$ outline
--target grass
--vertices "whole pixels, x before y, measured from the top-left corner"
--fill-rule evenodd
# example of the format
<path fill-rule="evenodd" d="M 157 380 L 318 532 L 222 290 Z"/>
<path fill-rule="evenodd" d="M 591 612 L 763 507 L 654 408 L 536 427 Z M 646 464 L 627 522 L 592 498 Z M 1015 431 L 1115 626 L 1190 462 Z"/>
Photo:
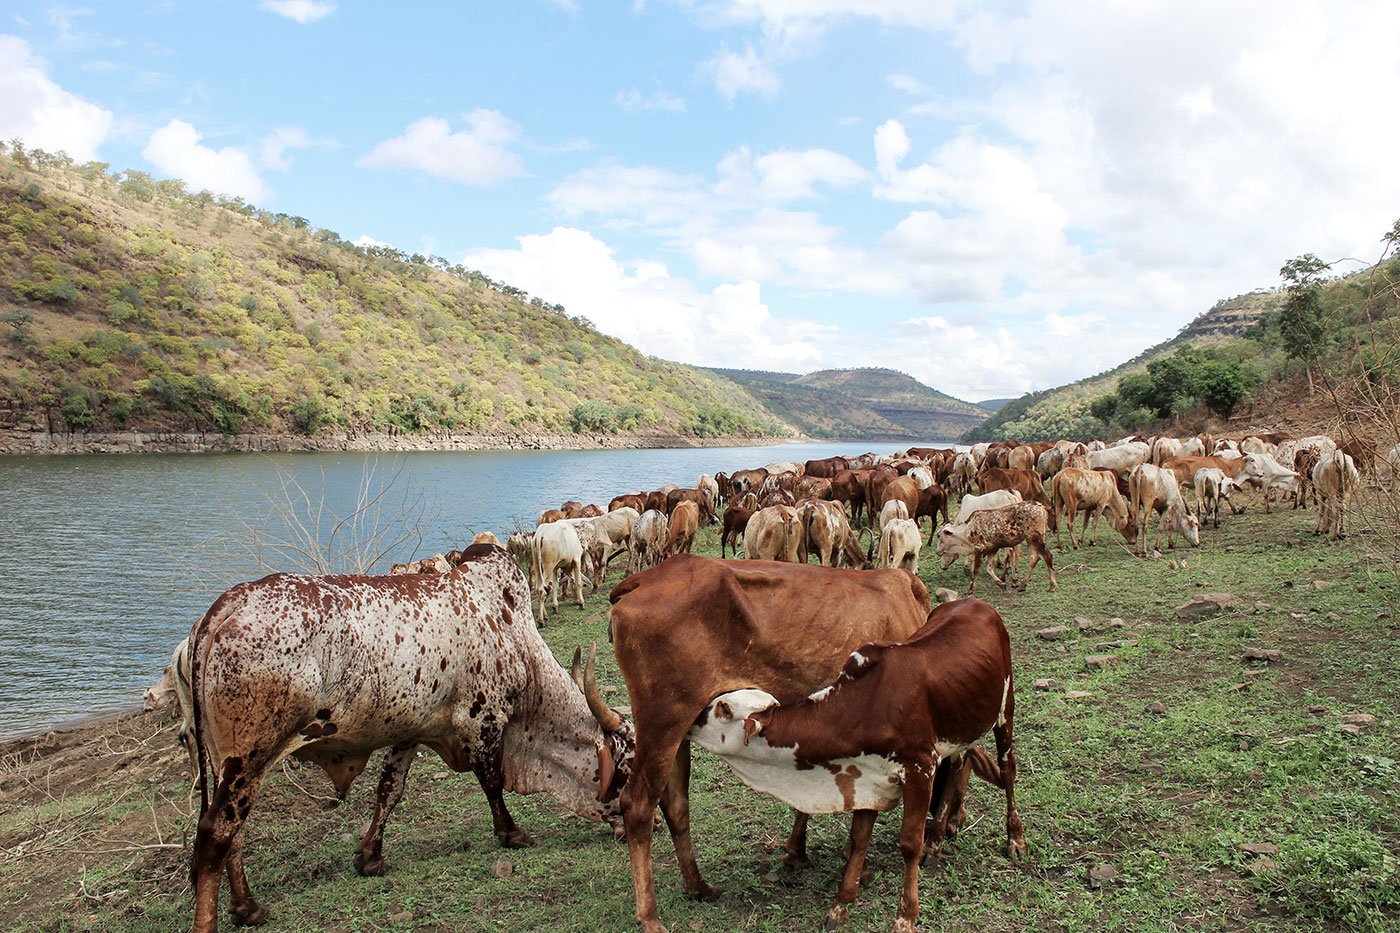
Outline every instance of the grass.
<path fill-rule="evenodd" d="M 1017 681 L 1018 799 L 1031 856 L 1019 867 L 1004 857 L 1000 799 L 984 784 L 971 790 L 969 827 L 947 847 L 942 866 L 923 875 L 924 926 L 950 930 L 1387 930 L 1400 925 L 1400 757 L 1396 582 L 1364 536 L 1333 544 L 1313 538 L 1309 513 L 1250 511 L 1205 534 L 1203 547 L 1140 561 L 1116 544 L 1055 552 L 1061 586 L 1052 594 L 1040 569 L 1025 593 L 1001 592 L 983 580 L 978 593 L 999 608 L 1012 634 Z M 521 852 L 496 848 L 483 796 L 472 778 L 451 774 L 427 752 L 409 777 L 409 790 L 386 833 L 387 875 L 369 880 L 355 875 L 350 854 L 372 809 L 373 779 L 357 784 L 348 803 L 332 808 L 274 773 L 247 828 L 248 873 L 255 891 L 272 912 L 271 930 L 624 930 L 632 928 L 633 903 L 626 847 L 605 829 L 574 818 L 545 795 L 507 800 L 537 845 Z M 192 830 L 183 758 L 168 720 L 144 714 L 93 731 L 80 743 L 61 738 L 0 748 L 0 923 L 14 929 L 133 931 L 185 928 L 192 914 L 185 845 Z M 698 751 L 692 789 L 695 840 L 702 871 L 725 892 L 713 905 L 685 900 L 668 835 L 658 831 L 655 852 L 660 912 L 671 930 L 810 930 L 818 925 L 836 888 L 847 821 L 813 819 L 810 843 L 817 867 L 793 874 L 778 862 L 789 819 L 784 808 L 742 786 L 720 761 Z M 877 827 L 870 858 L 873 874 L 851 915 L 850 930 L 887 929 L 894 918 L 900 880 L 895 819 L 885 816 Z M 606 588 L 545 624 L 544 635 L 563 663 L 578 643 L 600 642 L 600 683 L 621 688 L 605 641 Z M 1198 622 L 1178 619 L 1174 607 L 1202 592 L 1231 592 L 1243 600 L 1236 609 Z M 926 551 L 921 574 L 930 587 L 967 588 L 961 565 L 942 573 Z M 325 777 L 304 769 L 291 776 L 312 795 L 330 796 Z M 1339 728 L 1346 713 L 1371 713 L 1377 720 L 1352 736 Z M 1281 651 L 1276 664 L 1244 660 L 1251 646 Z M 1089 869 L 1107 864 L 1117 875 L 1098 888 L 1089 884 Z M 1271 843 L 1278 853 L 1261 856 L 1240 849 L 1243 843 Z M 697 549 L 717 553 L 714 529 L 706 529 Z M 1117 660 L 1092 670 L 1084 660 L 1093 653 Z M 1069 631 L 1044 639 L 1037 631 L 1061 624 Z M 498 860 L 511 863 L 508 878 L 492 872 Z M 1035 689 L 1041 677 L 1057 681 L 1055 690 Z"/>

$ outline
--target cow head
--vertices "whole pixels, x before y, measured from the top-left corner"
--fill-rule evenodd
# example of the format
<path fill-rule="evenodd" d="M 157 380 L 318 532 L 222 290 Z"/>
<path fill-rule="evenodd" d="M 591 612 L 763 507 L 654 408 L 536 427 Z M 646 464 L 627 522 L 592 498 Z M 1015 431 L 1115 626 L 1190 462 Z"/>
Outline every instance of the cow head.
<path fill-rule="evenodd" d="M 571 666 L 571 676 L 582 692 L 590 711 L 603 731 L 603 743 L 598 747 L 597 800 L 603 804 L 603 819 L 615 826 L 620 825 L 621 815 L 618 801 L 619 795 L 631 774 L 635 757 L 635 733 L 632 725 L 617 711 L 606 704 L 597 685 L 595 668 L 597 649 L 595 644 L 590 649 L 586 664 L 582 663 L 582 646 L 577 647 Z"/>
<path fill-rule="evenodd" d="M 973 555 L 974 549 L 967 538 L 967 526 L 957 526 L 945 524 L 939 531 L 937 543 L 937 552 L 941 561 L 941 568 L 947 570 L 959 557 Z"/>

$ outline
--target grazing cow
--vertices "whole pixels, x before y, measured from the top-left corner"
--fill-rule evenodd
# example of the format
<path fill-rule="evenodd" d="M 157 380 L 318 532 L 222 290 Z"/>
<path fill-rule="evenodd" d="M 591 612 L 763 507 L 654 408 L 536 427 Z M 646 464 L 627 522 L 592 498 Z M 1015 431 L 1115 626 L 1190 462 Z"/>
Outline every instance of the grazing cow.
<path fill-rule="evenodd" d="M 663 551 L 667 557 L 680 553 L 690 553 L 698 526 L 700 511 L 699 507 L 694 501 L 683 501 L 676 504 L 669 517 L 668 537 Z"/>
<path fill-rule="evenodd" d="M 954 523 L 965 523 L 974 514 L 979 511 L 994 509 L 1022 502 L 1021 494 L 1013 490 L 999 490 L 981 495 L 964 495 L 960 502 L 958 513 L 953 520 Z"/>
<path fill-rule="evenodd" d="M 835 566 L 852 532 L 844 510 L 839 503 L 823 500 L 807 499 L 799 507 L 802 518 L 803 532 L 802 545 L 799 550 L 799 561 L 805 563 L 809 553 L 816 553 L 820 565 Z"/>
<path fill-rule="evenodd" d="M 580 608 L 585 606 L 582 581 L 584 558 L 584 547 L 579 535 L 572 525 L 562 521 L 538 526 L 531 542 L 531 557 L 530 570 L 540 625 L 546 620 L 545 596 L 552 590 L 554 611 L 558 611 L 559 586 L 555 578 L 556 572 L 561 571 L 569 574 L 573 582 L 574 595 Z"/>
<path fill-rule="evenodd" d="M 1166 436 L 1159 436 L 1151 443 L 1149 462 L 1160 467 L 1167 460 L 1181 455 L 1182 440 Z"/>
<path fill-rule="evenodd" d="M 180 642 L 173 651 L 170 664 L 165 668 L 159 681 L 143 693 L 143 704 L 147 710 L 163 709 L 173 700 L 177 702 L 181 715 L 181 723 L 176 738 L 188 753 L 191 778 L 198 778 L 198 764 L 193 737 L 194 718 L 191 687 L 190 670 L 189 637 Z"/>
<path fill-rule="evenodd" d="M 888 522 L 882 529 L 878 548 L 876 565 L 883 568 L 897 567 L 917 574 L 919 554 L 922 544 L 922 535 L 917 523 L 912 519 L 896 518 Z"/>
<path fill-rule="evenodd" d="M 517 530 L 508 535 L 506 546 L 507 550 L 522 568 L 529 568 L 531 562 L 532 546 L 534 531 Z"/>
<path fill-rule="evenodd" d="M 1295 470 L 1298 475 L 1298 483 L 1295 491 L 1294 508 L 1304 507 L 1308 506 L 1309 494 L 1311 491 L 1314 504 L 1320 505 L 1320 500 L 1312 481 L 1314 471 L 1323 459 L 1316 449 L 1310 448 L 1304 448 L 1295 452 L 1292 461 Z"/>
<path fill-rule="evenodd" d="M 773 489 L 765 494 L 759 501 L 760 508 L 764 508 L 781 505 L 794 506 L 797 500 L 793 493 L 784 489 Z"/>
<path fill-rule="evenodd" d="M 1114 526 L 1131 545 L 1136 543 L 1138 530 L 1124 497 L 1118 490 L 1115 475 L 1108 471 L 1067 468 L 1056 475 L 1052 483 L 1052 500 L 1057 519 L 1056 539 L 1059 543 L 1058 521 L 1066 521 L 1072 546 L 1078 548 L 1081 542 L 1075 538 L 1074 523 L 1076 515 L 1081 512 L 1084 516 L 1080 532 L 1080 541 L 1088 531 L 1088 543 L 1091 547 L 1095 542 L 1099 520 L 1105 511 L 1109 512 Z"/>
<path fill-rule="evenodd" d="M 634 571 L 643 570 L 656 565 L 664 556 L 664 548 L 669 536 L 668 520 L 665 514 L 655 509 L 649 509 L 642 513 L 633 525 L 631 531 L 631 546 L 626 573 L 629 577 Z"/>
<path fill-rule="evenodd" d="M 603 509 L 599 506 L 595 504 L 589 504 L 565 510 L 567 519 L 592 518 L 601 516 L 605 514 Z"/>
<path fill-rule="evenodd" d="M 730 500 L 733 494 L 733 488 L 731 479 L 727 473 L 721 471 L 716 473 L 714 477 L 718 492 L 716 505 L 724 504 Z"/>
<path fill-rule="evenodd" d="M 1014 470 L 1033 470 L 1036 464 L 1037 454 L 1034 448 L 1028 445 L 1022 445 L 1008 451 L 1006 457 L 1006 468 Z"/>
<path fill-rule="evenodd" d="M 665 490 L 659 489 L 647 493 L 644 499 L 644 504 L 641 510 L 643 512 L 652 510 L 659 511 L 665 514 L 668 494 L 670 490 Z"/>
<path fill-rule="evenodd" d="M 567 516 L 563 510 L 557 509 L 545 509 L 539 513 L 537 520 L 537 527 L 565 519 Z"/>
<path fill-rule="evenodd" d="M 913 480 L 920 491 L 924 490 L 934 484 L 935 480 L 932 469 L 927 466 L 919 466 L 908 471 L 905 476 Z"/>
<path fill-rule="evenodd" d="M 602 583 L 606 576 L 608 565 L 617 554 L 627 552 L 630 558 L 631 538 L 631 529 L 639 516 L 639 511 L 629 506 L 622 506 L 592 520 L 598 550 L 593 559 L 596 583 Z"/>
<path fill-rule="evenodd" d="M 639 513 L 644 510 L 645 504 L 645 495 L 641 493 L 630 493 L 617 496 L 610 500 L 609 507 L 609 512 L 614 511 L 624 508 L 631 508 Z"/>
<path fill-rule="evenodd" d="M 1361 435 L 1355 435 L 1338 445 L 1338 449 L 1352 458 L 1355 467 L 1362 477 L 1375 472 L 1377 453 L 1376 442 L 1372 438 Z"/>
<path fill-rule="evenodd" d="M 908 476 L 896 478 L 882 484 L 878 495 L 869 500 L 872 504 L 879 503 L 882 510 L 880 514 L 884 514 L 883 509 L 892 501 L 899 501 L 905 506 L 905 514 L 898 517 L 908 518 L 913 516 L 917 511 L 919 502 L 920 490 L 915 480 Z M 884 524 L 880 524 L 877 528 L 882 528 Z"/>
<path fill-rule="evenodd" d="M 766 469 L 746 469 L 737 471 L 731 476 L 730 480 L 734 493 L 738 494 L 757 489 L 769 475 Z"/>
<path fill-rule="evenodd" d="M 738 549 L 748 524 L 757 509 L 745 507 L 736 501 L 732 501 L 726 509 L 723 518 L 721 538 L 721 557 L 726 557 L 725 548 L 729 547 L 737 555 Z"/>
<path fill-rule="evenodd" d="M 669 516 L 677 505 L 681 502 L 689 501 L 696 505 L 700 516 L 706 525 L 712 524 L 716 521 L 716 517 L 711 502 L 703 491 L 696 489 L 673 489 L 667 494 L 664 512 Z"/>
<path fill-rule="evenodd" d="M 1280 442 L 1274 456 L 1280 464 L 1304 472 L 1295 460 L 1297 453 L 1307 449 L 1313 451 L 1318 461 L 1331 455 L 1337 448 L 1336 442 L 1326 435 L 1313 435 L 1298 439 L 1290 438 Z"/>
<path fill-rule="evenodd" d="M 1051 530 L 1055 530 L 1057 525 L 1050 500 L 1045 493 L 1042 481 L 1033 469 L 994 469 L 984 469 L 979 476 L 979 484 L 983 493 L 999 490 L 1013 490 L 1020 493 L 1024 501 L 1038 503 L 1046 510 L 1049 517 Z"/>
<path fill-rule="evenodd" d="M 1234 480 L 1217 468 L 1203 467 L 1196 474 L 1193 480 L 1198 514 L 1203 521 L 1209 515 L 1214 529 L 1219 527 L 1218 510 L 1220 501 L 1225 500 L 1234 514 L 1239 514 L 1242 510 L 1235 507 L 1230 500 L 1230 494 L 1233 490 L 1241 488 Z"/>
<path fill-rule="evenodd" d="M 829 500 L 833 499 L 832 490 L 832 480 L 828 478 L 811 476 L 803 476 L 793 487 L 793 494 L 798 500 L 807 499 L 814 499 Z"/>
<path fill-rule="evenodd" d="M 692 897 L 713 898 L 718 892 L 702 879 L 691 842 L 689 809 L 690 729 L 716 696 L 747 687 L 762 689 L 782 703 L 793 703 L 835 679 L 852 650 L 874 641 L 904 641 L 922 626 L 929 612 L 929 592 L 915 576 L 895 570 L 856 571 L 799 564 L 747 561 L 741 563 L 684 555 L 624 581 L 613 590 L 609 620 L 619 669 L 627 686 L 635 722 L 637 749 L 622 801 L 636 901 L 636 916 L 646 933 L 660 933 L 652 875 L 651 845 L 655 807 L 663 800 L 684 889 Z M 805 817 L 800 814 L 788 843 L 789 864 L 806 864 Z"/>
<path fill-rule="evenodd" d="M 977 465 L 970 453 L 959 453 L 953 460 L 948 476 L 947 483 L 949 495 L 962 495 L 970 492 L 976 479 Z"/>
<path fill-rule="evenodd" d="M 748 785 L 807 813 L 854 811 L 843 880 L 826 920 L 826 930 L 840 926 L 858 893 L 865 855 L 877 813 L 904 803 L 899 842 L 906 870 L 895 930 L 914 931 L 919 912 L 919 870 L 928 836 L 930 852 L 939 852 L 947 815 L 956 811 L 960 782 L 947 776 L 973 769 L 1005 791 L 1008 855 L 1018 861 L 1026 852 L 1022 824 L 1013 799 L 1017 763 L 1013 745 L 1014 691 L 1008 632 L 997 611 L 981 600 L 964 599 L 937 606 L 914 637 L 903 643 L 881 642 L 863 645 L 850 655 L 834 683 L 789 706 L 761 689 L 748 688 L 717 696 L 697 720 L 688 737 L 723 758 Z M 995 765 L 975 743 L 989 731 L 994 733 L 999 758 Z M 932 813 L 932 834 L 925 826 Z"/>
<path fill-rule="evenodd" d="M 916 521 L 923 517 L 930 517 L 930 529 L 929 542 L 931 545 L 938 526 L 938 517 L 941 513 L 944 524 L 949 521 L 948 505 L 948 496 L 940 485 L 934 484 L 920 491 L 918 503 L 915 511 L 911 517 Z"/>
<path fill-rule="evenodd" d="M 763 508 L 754 514 L 747 524 L 744 534 L 745 559 L 756 560 L 798 562 L 803 535 L 802 516 L 794 506 L 778 505 Z"/>
<path fill-rule="evenodd" d="M 1260 479 L 1258 463 L 1248 455 L 1242 454 L 1231 459 L 1220 455 L 1209 457 L 1189 457 L 1179 456 L 1168 459 L 1161 468 L 1172 473 L 1180 487 L 1189 488 L 1193 485 L 1195 476 L 1199 470 L 1207 468 L 1218 468 L 1239 485 L 1250 479 Z"/>
<path fill-rule="evenodd" d="M 1131 442 L 1118 446 L 1088 453 L 1090 468 L 1106 467 L 1112 469 L 1121 476 L 1125 477 L 1138 465 L 1147 461 L 1150 452 L 1147 444 L 1139 442 Z"/>
<path fill-rule="evenodd" d="M 714 478 L 707 474 L 702 473 L 697 479 L 696 488 L 706 495 L 708 511 L 713 515 L 719 500 L 719 488 Z"/>
<path fill-rule="evenodd" d="M 1024 542 L 1030 545 L 1031 552 L 1025 578 L 1020 588 L 1025 589 L 1037 560 L 1045 560 L 1050 578 L 1050 592 L 1056 589 L 1057 581 L 1051 556 L 1045 542 L 1049 519 L 1044 507 L 1034 502 L 1024 502 L 1000 508 L 975 512 L 965 523 L 945 525 L 939 532 L 937 548 L 944 571 L 960 556 L 972 556 L 972 575 L 969 592 L 974 592 L 982 561 L 1003 549 L 1013 549 L 1004 577 L 997 577 L 989 561 L 986 571 L 1003 590 L 1014 576 L 1019 564 L 1019 545 Z"/>
<path fill-rule="evenodd" d="M 1191 546 L 1199 546 L 1199 521 L 1187 507 L 1174 474 L 1170 470 L 1145 463 L 1135 468 L 1129 477 L 1131 511 L 1139 528 L 1140 553 L 1147 554 L 1148 526 L 1151 511 L 1155 511 L 1159 516 L 1155 549 L 1160 550 L 1162 534 L 1166 534 L 1169 547 L 1174 547 L 1174 534 L 1181 534 Z"/>
<path fill-rule="evenodd" d="M 849 510 L 850 518 L 853 523 L 860 523 L 862 512 L 866 504 L 866 492 L 859 473 L 850 469 L 839 471 L 832 481 L 832 500 L 841 502 Z"/>
<path fill-rule="evenodd" d="M 1314 534 L 1329 534 L 1334 541 L 1345 536 L 1345 516 L 1349 501 L 1360 484 L 1360 473 L 1351 456 L 1339 449 L 1317 464 L 1312 470 L 1312 482 L 1319 498 L 1319 521 Z"/>
<path fill-rule="evenodd" d="M 891 499 L 885 503 L 878 514 L 877 527 L 878 533 L 883 534 L 884 527 L 891 521 L 897 519 L 909 519 L 910 515 L 906 504 L 901 499 Z"/>
<path fill-rule="evenodd" d="M 1261 488 L 1266 512 L 1271 512 L 1271 492 L 1275 490 L 1298 493 L 1300 475 L 1294 470 L 1282 466 L 1271 454 L 1250 452 L 1244 455 L 1250 462 L 1248 474 L 1238 485 L 1242 488 L 1247 485 Z M 1231 504 L 1232 511 L 1237 514 L 1243 510 L 1238 510 Z"/>
<path fill-rule="evenodd" d="M 495 834 L 503 846 L 529 845 L 531 837 L 510 818 L 502 793 L 547 791 L 577 814 L 596 821 L 615 818 L 616 808 L 599 801 L 625 779 L 633 747 L 631 727 L 602 702 L 595 687 L 586 694 L 561 668 L 531 622 L 529 584 L 507 553 L 491 546 L 473 546 L 453 572 L 439 576 L 309 576 L 277 574 L 232 588 L 217 599 L 190 635 L 191 681 L 201 804 L 192 857 L 196 933 L 216 931 L 219 888 L 226 869 L 230 884 L 230 908 L 235 924 L 261 924 L 268 916 L 249 890 L 243 867 L 243 828 L 266 772 L 289 755 L 325 768 L 342 800 L 376 749 L 389 748 L 371 822 L 354 855 L 361 874 L 383 873 L 382 836 L 386 821 L 403 794 L 407 772 L 420 744 L 435 750 L 452 771 L 474 771 L 491 806 Z"/>
<path fill-rule="evenodd" d="M 1039 455 L 1035 464 L 1035 471 L 1042 480 L 1046 480 L 1055 475 L 1065 467 L 1066 453 L 1063 448 L 1056 446 L 1048 449 Z"/>

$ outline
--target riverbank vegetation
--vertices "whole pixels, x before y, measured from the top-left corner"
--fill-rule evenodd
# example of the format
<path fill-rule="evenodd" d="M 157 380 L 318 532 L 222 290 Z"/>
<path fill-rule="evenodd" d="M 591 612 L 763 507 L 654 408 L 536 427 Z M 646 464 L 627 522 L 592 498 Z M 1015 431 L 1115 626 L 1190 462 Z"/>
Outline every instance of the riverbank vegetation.
<path fill-rule="evenodd" d="M 211 431 L 225 433 L 504 433 L 629 432 L 699 436 L 790 436 L 796 432 L 740 387 L 707 371 L 646 356 L 564 309 L 437 256 L 410 255 L 383 245 L 357 245 L 300 217 L 264 211 L 239 199 L 188 191 L 181 182 L 35 150 L 12 140 L 0 156 L 0 427 L 40 425 L 45 430 Z"/>
<path fill-rule="evenodd" d="M 1054 552 L 1061 586 L 1051 594 L 1039 569 L 1024 593 L 978 588 L 1003 614 L 1011 633 L 1016 682 L 1017 797 L 1031 854 L 1019 867 L 1005 859 L 999 793 L 974 781 L 968 826 L 923 880 L 925 924 L 949 930 L 1388 930 L 1400 922 L 1400 722 L 1399 587 L 1366 527 L 1339 543 L 1314 538 L 1310 511 L 1264 513 L 1251 505 L 1245 515 L 1228 517 L 1201 547 L 1140 561 L 1116 544 Z M 634 910 L 626 846 L 603 827 L 581 822 L 543 795 L 507 801 L 537 844 L 520 852 L 496 847 L 485 801 L 472 777 L 451 774 L 432 753 L 422 755 L 386 834 L 387 875 L 360 879 L 350 863 L 354 845 L 373 808 L 373 774 L 339 806 L 320 771 L 274 771 L 246 831 L 249 880 L 272 914 L 268 930 L 628 930 Z M 122 721 L 0 746 L 0 921 L 9 929 L 133 931 L 182 928 L 189 923 L 188 846 L 194 824 L 185 759 L 169 715 L 138 714 Z M 818 926 L 837 885 L 846 820 L 825 817 L 812 822 L 813 869 L 793 873 L 779 864 L 789 816 L 781 806 L 744 788 L 724 764 L 701 751 L 692 778 L 693 822 L 700 866 L 725 893 L 712 905 L 685 900 L 667 833 L 658 830 L 655 856 L 660 912 L 672 930 L 808 930 Z M 563 605 L 542 632 L 565 663 L 577 644 L 600 644 L 600 680 L 616 705 L 627 702 L 605 638 L 606 594 L 617 573 L 580 609 Z M 896 819 L 879 821 L 869 857 L 873 874 L 852 913 L 849 930 L 888 930 L 901 882 Z M 926 549 L 920 574 L 929 586 L 967 590 L 961 565 L 942 572 Z M 1218 613 L 1189 618 L 1176 608 L 1200 593 L 1228 593 Z M 706 528 L 696 550 L 717 554 L 715 528 Z"/>

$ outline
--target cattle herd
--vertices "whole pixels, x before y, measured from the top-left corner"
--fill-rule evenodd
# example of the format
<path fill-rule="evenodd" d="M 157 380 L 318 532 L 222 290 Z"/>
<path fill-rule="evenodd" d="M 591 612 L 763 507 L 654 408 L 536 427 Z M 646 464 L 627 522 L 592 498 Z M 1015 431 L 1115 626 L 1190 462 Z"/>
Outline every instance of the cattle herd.
<path fill-rule="evenodd" d="M 1067 530 L 1071 547 L 1094 543 L 1102 516 L 1138 553 L 1148 553 L 1149 521 L 1157 515 L 1156 545 L 1179 535 L 1194 547 L 1206 520 L 1218 527 L 1220 500 L 1238 513 L 1241 489 L 1254 489 L 1267 512 L 1281 496 L 1318 504 L 1317 533 L 1339 537 L 1362 472 L 1400 473 L 1400 447 L 1380 457 L 1367 444 L 1270 433 L 1237 438 L 1125 438 L 1117 442 L 982 443 L 967 451 L 914 447 L 896 456 L 835 457 L 701 476 L 695 486 L 621 494 L 603 508 L 572 501 L 541 513 L 536 529 L 510 535 L 505 547 L 485 532 L 463 550 L 394 566 L 386 576 L 277 574 L 227 590 L 195 625 L 147 702 L 177 698 L 202 802 L 191 862 L 196 931 L 215 931 L 222 876 L 228 877 L 233 922 L 253 925 L 267 919 L 244 875 L 240 832 L 268 770 L 288 756 L 322 766 L 342 798 L 377 750 L 386 749 L 373 817 L 353 856 L 365 876 L 384 872 L 383 833 L 420 745 L 433 749 L 455 772 L 472 771 L 486 795 L 499 844 L 515 848 L 532 842 L 507 809 L 504 792 L 547 792 L 580 816 L 612 824 L 628 841 L 638 921 L 648 933 L 663 931 L 653 892 L 651 844 L 657 806 L 667 820 L 687 894 L 710 899 L 691 844 L 688 793 L 692 741 L 718 754 L 747 784 L 792 806 L 795 816 L 784 861 L 806 866 L 806 826 L 811 813 L 853 812 L 846 868 L 826 923 L 839 924 L 856 897 L 875 813 L 904 803 L 899 839 L 906 875 L 895 930 L 912 930 L 917 917 L 919 862 L 966 819 L 962 799 L 972 774 L 1005 791 L 1008 854 L 1019 858 L 1026 849 L 1015 805 L 1014 692 L 1009 637 L 997 610 L 973 597 L 934 605 L 918 573 L 925 517 L 943 569 L 968 556 L 973 592 L 982 566 L 999 586 L 1025 586 L 1038 560 L 1057 586 L 1047 535 Z M 611 591 L 607 633 L 630 698 L 630 719 L 604 703 L 594 677 L 595 655 L 578 652 L 566 673 L 538 632 L 565 586 L 580 606 L 625 554 L 624 578 Z M 690 554 L 699 524 L 720 524 L 721 560 Z M 975 743 L 990 730 L 995 737 L 995 759 Z M 1019 572 L 1021 544 L 1031 552 L 1025 574 Z"/>

